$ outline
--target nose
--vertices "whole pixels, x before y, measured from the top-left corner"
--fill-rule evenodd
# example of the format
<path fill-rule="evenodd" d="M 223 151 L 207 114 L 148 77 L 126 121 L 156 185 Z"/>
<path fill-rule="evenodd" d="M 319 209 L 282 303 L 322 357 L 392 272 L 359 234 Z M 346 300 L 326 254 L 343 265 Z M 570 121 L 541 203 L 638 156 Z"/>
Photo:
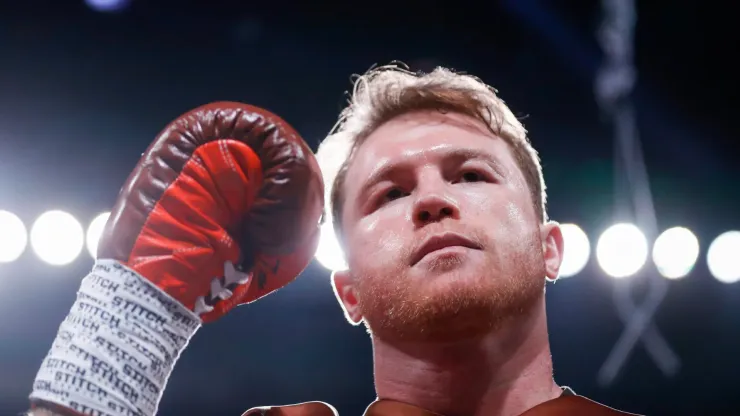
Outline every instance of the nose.
<path fill-rule="evenodd" d="M 450 197 L 442 193 L 436 192 L 427 192 L 419 197 L 415 202 L 413 216 L 414 223 L 418 228 L 428 224 L 438 222 L 444 219 L 459 219 L 460 212 L 459 207 L 456 201 Z"/>

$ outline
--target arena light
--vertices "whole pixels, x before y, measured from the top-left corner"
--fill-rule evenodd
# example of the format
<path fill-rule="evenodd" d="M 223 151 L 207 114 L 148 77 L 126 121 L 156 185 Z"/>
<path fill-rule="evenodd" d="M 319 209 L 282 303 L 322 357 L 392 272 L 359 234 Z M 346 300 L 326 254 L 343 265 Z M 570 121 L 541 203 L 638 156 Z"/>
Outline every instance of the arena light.
<path fill-rule="evenodd" d="M 129 4 L 131 0 L 85 0 L 85 3 L 92 9 L 99 12 L 115 12 L 120 11 L 126 8 Z"/>
<path fill-rule="evenodd" d="M 331 271 L 339 271 L 348 269 L 345 261 L 343 251 L 335 235 L 331 222 L 325 222 L 320 229 L 320 239 L 315 256 L 318 262 Z"/>
<path fill-rule="evenodd" d="M 30 236 L 31 245 L 35 253 L 46 263 L 57 266 L 64 265 L 72 262 L 82 251 L 84 244 L 84 234 L 82 226 L 71 214 L 62 211 L 54 210 L 43 213 L 34 223 L 31 229 Z"/>
<path fill-rule="evenodd" d="M 659 272 L 665 277 L 669 279 L 678 279 L 684 277 L 693 269 L 699 254 L 700 248 L 698 239 L 691 231 L 683 227 L 674 227 L 664 231 L 656 240 L 654 244 L 652 254 L 653 260 Z"/>
<path fill-rule="evenodd" d="M 0 210 L 0 263 L 8 263 L 16 260 L 22 254 L 26 247 L 28 238 L 26 229 L 21 219 L 11 212 Z"/>
<path fill-rule="evenodd" d="M 734 283 L 740 281 L 740 262 L 737 260 L 740 259 L 740 231 L 728 231 L 718 236 L 709 246 L 707 256 L 707 261 L 708 267 L 712 275 L 719 281 L 725 283 Z"/>
<path fill-rule="evenodd" d="M 615 278 L 622 278 L 630 276 L 634 274 L 642 268 L 646 261 L 648 256 L 648 243 L 642 231 L 636 225 L 625 223 L 620 223 L 609 227 L 600 237 L 597 243 L 596 252 L 597 261 L 605 273 Z"/>
<path fill-rule="evenodd" d="M 88 251 L 93 258 L 97 258 L 97 253 L 98 243 L 111 212 L 104 212 L 95 217 L 88 227 L 86 235 L 86 243 Z"/>
<path fill-rule="evenodd" d="M 560 228 L 562 232 L 564 241 L 564 255 L 560 270 L 559 277 L 570 277 L 580 273 L 587 263 L 590 255 L 590 245 L 588 237 L 580 227 L 574 224 L 561 224 Z"/>

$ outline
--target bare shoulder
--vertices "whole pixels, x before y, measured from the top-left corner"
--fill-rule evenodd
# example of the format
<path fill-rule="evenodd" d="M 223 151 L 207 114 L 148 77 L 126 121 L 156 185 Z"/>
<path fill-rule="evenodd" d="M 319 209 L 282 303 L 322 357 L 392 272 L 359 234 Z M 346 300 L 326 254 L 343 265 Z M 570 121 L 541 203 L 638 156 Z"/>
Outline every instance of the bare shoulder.
<path fill-rule="evenodd" d="M 583 396 L 573 395 L 563 396 L 556 399 L 548 401 L 532 408 L 520 416 L 641 416 L 635 414 L 621 411 L 604 405 Z"/>

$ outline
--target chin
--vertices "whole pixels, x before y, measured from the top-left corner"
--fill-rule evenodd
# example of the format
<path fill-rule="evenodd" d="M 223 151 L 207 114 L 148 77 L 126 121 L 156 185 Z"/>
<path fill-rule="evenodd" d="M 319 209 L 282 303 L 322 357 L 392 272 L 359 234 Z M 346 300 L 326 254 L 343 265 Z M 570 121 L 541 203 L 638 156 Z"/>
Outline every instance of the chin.
<path fill-rule="evenodd" d="M 507 288 L 496 267 L 484 267 L 468 263 L 462 264 L 455 264 L 445 263 L 435 267 L 432 271 L 428 271 L 424 277 L 416 281 L 412 288 L 412 293 L 416 292 L 418 297 L 427 299 L 430 304 L 426 308 L 433 309 L 444 309 L 448 307 L 458 308 L 467 305 L 471 307 L 478 305 L 490 307 L 491 297 L 496 297 L 495 293 L 505 292 Z"/>
<path fill-rule="evenodd" d="M 487 280 L 496 275 L 496 268 L 486 262 L 482 262 L 477 256 L 470 255 L 470 253 L 453 251 L 434 255 L 433 257 L 427 258 L 413 267 L 417 274 L 421 274 L 424 277 L 445 275 L 460 279 L 464 278 L 470 280 Z"/>
<path fill-rule="evenodd" d="M 367 322 L 369 328 L 376 337 L 390 341 L 417 343 L 448 344 L 467 341 L 481 338 L 495 330 L 500 319 L 496 319 L 484 309 L 465 308 L 454 313 L 445 313 L 439 310 L 432 314 L 424 313 L 411 320 L 391 319 L 375 320 Z"/>
<path fill-rule="evenodd" d="M 382 298 L 375 298 L 372 304 L 365 304 L 367 325 L 374 334 L 381 338 L 410 342 L 448 343 L 475 339 L 497 331 L 505 321 L 527 314 L 543 295 L 544 280 L 540 279 L 497 278 L 497 273 L 491 270 L 487 273 L 469 268 L 465 265 L 457 265 L 428 279 L 418 281 L 400 291 L 386 292 Z"/>

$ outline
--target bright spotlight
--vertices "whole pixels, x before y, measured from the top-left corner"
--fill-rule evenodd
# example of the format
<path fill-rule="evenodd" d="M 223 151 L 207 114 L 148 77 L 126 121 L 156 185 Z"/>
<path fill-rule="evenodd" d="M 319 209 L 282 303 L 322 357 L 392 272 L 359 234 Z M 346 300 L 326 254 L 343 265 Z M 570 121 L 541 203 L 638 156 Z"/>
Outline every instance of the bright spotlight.
<path fill-rule="evenodd" d="M 570 277 L 579 273 L 584 268 L 588 261 L 590 254 L 590 245 L 588 237 L 581 228 L 574 224 L 561 224 L 560 228 L 562 232 L 564 241 L 564 257 L 560 269 L 559 277 Z"/>
<path fill-rule="evenodd" d="M 675 227 L 664 231 L 655 241 L 652 254 L 654 262 L 659 272 L 665 277 L 671 279 L 676 279 L 681 278 L 688 274 L 693 268 L 698 257 L 700 249 L 698 240 L 694 234 L 686 228 L 680 227 Z"/>
<path fill-rule="evenodd" d="M 648 254 L 648 244 L 646 238 L 639 228 L 633 224 L 621 223 L 612 226 L 605 231 L 598 240 L 596 250 L 596 255 L 598 262 L 605 273 L 615 278 L 622 278 L 630 276 L 634 274 L 645 264 Z"/>
<path fill-rule="evenodd" d="M 24 251 L 28 241 L 27 232 L 23 223 L 16 215 L 7 211 L 0 211 L 0 263 L 8 263 L 17 259 Z"/>
<path fill-rule="evenodd" d="M 315 257 L 323 266 L 332 271 L 339 271 L 348 269 L 345 261 L 343 252 L 334 232 L 332 224 L 330 222 L 326 222 L 321 225 L 320 234 L 320 238 Z"/>
<path fill-rule="evenodd" d="M 88 251 L 93 258 L 97 258 L 97 253 L 98 243 L 111 212 L 100 213 L 97 217 L 96 216 L 90 224 L 86 235 L 86 239 L 87 247 Z"/>
<path fill-rule="evenodd" d="M 740 281 L 740 262 L 737 261 L 740 257 L 740 231 L 729 231 L 720 235 L 710 244 L 707 254 L 707 261 L 710 272 L 719 281 L 725 283 L 734 283 Z"/>
<path fill-rule="evenodd" d="M 70 263 L 79 255 L 83 248 L 84 242 L 84 234 L 82 226 L 73 216 L 66 212 L 54 210 L 46 212 L 39 217 L 32 226 L 30 237 L 31 245 L 34 251 L 41 259 L 49 264 L 57 266 Z"/>
<path fill-rule="evenodd" d="M 122 10 L 130 4 L 130 0 L 85 0 L 85 3 L 91 8 L 99 12 L 114 12 Z"/>

